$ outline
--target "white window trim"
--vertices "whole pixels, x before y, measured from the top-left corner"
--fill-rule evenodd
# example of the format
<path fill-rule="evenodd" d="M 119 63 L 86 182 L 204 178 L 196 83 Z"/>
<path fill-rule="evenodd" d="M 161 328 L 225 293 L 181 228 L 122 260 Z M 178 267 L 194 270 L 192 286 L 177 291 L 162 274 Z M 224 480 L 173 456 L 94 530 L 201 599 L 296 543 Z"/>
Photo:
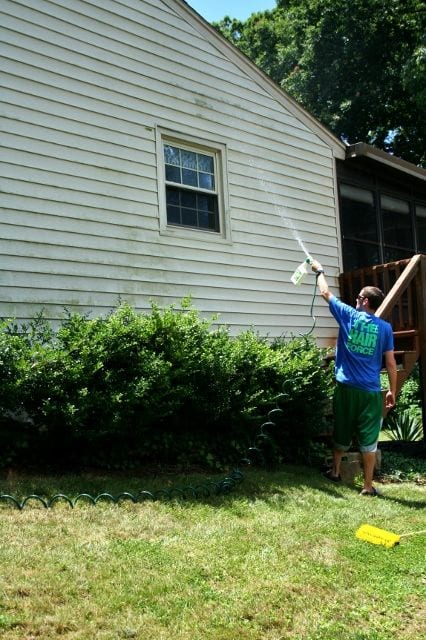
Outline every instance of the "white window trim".
<path fill-rule="evenodd" d="M 219 143 L 157 127 L 156 134 L 157 167 L 158 185 L 160 234 L 163 236 L 176 237 L 201 241 L 227 243 L 231 243 L 229 217 L 229 199 L 226 176 L 227 158 L 226 144 Z M 215 161 L 215 176 L 218 201 L 219 232 L 209 230 L 169 225 L 167 221 L 166 192 L 165 165 L 164 161 L 163 148 L 164 143 L 169 143 L 177 146 L 188 147 L 196 151 L 214 155 Z"/>

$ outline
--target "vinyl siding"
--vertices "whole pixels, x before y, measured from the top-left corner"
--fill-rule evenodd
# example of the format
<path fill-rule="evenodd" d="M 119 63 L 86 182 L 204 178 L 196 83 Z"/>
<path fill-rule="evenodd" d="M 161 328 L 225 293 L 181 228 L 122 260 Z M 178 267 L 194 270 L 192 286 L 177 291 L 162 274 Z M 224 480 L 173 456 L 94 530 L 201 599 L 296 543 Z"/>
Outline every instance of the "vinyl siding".
<path fill-rule="evenodd" d="M 161 305 L 176 304 L 188 294 L 202 314 L 215 314 L 236 333 L 250 326 L 271 337 L 299 332 L 310 325 L 309 311 L 313 290 L 313 278 L 296 290 L 288 278 L 304 257 L 291 229 L 294 225 L 309 250 L 320 258 L 331 277 L 338 273 L 339 253 L 334 186 L 335 182 L 333 148 L 300 118 L 250 73 L 233 59 L 206 29 L 180 4 L 170 0 L 28 1 L 2 1 L 0 15 L 2 120 L 0 250 L 0 315 L 26 319 L 43 307 L 47 316 L 58 321 L 65 308 L 97 314 L 107 313 L 121 298 L 145 312 L 153 299 Z M 229 233 L 225 239 L 206 232 L 160 234 L 159 206 L 158 139 L 160 130 L 172 131 L 182 139 L 199 139 L 200 143 L 225 145 L 225 213 Z M 321 341 L 335 334 L 334 324 L 320 301 L 315 314 L 322 317 L 315 332 Z"/>

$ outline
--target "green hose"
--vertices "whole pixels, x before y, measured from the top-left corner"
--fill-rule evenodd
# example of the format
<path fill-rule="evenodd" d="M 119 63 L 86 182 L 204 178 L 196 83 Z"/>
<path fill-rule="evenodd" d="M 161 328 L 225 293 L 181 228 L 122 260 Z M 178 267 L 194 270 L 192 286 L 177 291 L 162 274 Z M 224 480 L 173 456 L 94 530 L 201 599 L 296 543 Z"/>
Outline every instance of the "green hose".
<path fill-rule="evenodd" d="M 81 493 L 72 498 L 62 493 L 55 494 L 48 499 L 36 494 L 29 495 L 20 500 L 12 495 L 0 493 L 0 503 L 15 507 L 21 511 L 27 506 L 37 504 L 47 509 L 51 508 L 56 504 L 61 502 L 73 508 L 79 503 L 88 503 L 95 506 L 101 502 L 109 502 L 115 504 L 127 501 L 137 504 L 146 501 L 170 500 L 174 499 L 187 500 L 192 500 L 214 496 L 227 495 L 244 480 L 244 474 L 239 467 L 264 464 L 264 455 L 262 450 L 265 444 L 271 440 L 271 433 L 277 426 L 276 420 L 284 414 L 278 403 L 289 398 L 289 393 L 285 390 L 288 382 L 292 387 L 295 381 L 286 381 L 283 386 L 283 392 L 276 397 L 276 407 L 269 411 L 268 420 L 261 425 L 259 432 L 255 438 L 253 443 L 248 449 L 245 457 L 240 460 L 238 466 L 233 469 L 231 473 L 216 482 L 211 480 L 195 485 L 187 485 L 154 491 L 142 490 L 135 494 L 128 492 L 123 492 L 115 496 L 109 493 L 104 492 L 96 496 L 92 496 L 88 493 Z"/>

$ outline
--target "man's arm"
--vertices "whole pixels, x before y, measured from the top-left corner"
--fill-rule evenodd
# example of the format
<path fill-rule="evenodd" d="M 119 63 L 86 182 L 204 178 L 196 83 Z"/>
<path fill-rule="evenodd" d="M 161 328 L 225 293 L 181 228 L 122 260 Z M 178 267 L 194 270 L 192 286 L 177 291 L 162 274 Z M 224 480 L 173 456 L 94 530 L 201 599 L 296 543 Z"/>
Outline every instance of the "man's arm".
<path fill-rule="evenodd" d="M 324 298 L 328 303 L 333 296 L 333 294 L 329 289 L 328 284 L 325 277 L 323 269 L 321 265 L 317 260 L 313 260 L 311 264 L 312 271 L 317 274 L 317 284 L 320 294 Z"/>
<path fill-rule="evenodd" d="M 395 404 L 397 385 L 397 367 L 393 349 L 392 351 L 387 351 L 384 353 L 385 361 L 385 365 L 389 381 L 389 389 L 386 395 L 386 408 L 388 409 L 392 408 Z"/>

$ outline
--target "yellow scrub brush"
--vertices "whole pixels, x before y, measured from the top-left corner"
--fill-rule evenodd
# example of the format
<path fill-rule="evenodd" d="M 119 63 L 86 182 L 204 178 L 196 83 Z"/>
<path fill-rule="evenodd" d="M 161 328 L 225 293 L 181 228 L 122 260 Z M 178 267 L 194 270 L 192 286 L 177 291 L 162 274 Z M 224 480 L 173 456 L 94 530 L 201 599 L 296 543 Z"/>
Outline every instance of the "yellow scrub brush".
<path fill-rule="evenodd" d="M 398 544 L 402 538 L 414 535 L 426 534 L 426 530 L 421 531 L 417 531 L 399 535 L 371 525 L 363 524 L 356 532 L 356 537 L 360 539 L 374 544 L 383 545 L 389 548 L 391 548 Z"/>

